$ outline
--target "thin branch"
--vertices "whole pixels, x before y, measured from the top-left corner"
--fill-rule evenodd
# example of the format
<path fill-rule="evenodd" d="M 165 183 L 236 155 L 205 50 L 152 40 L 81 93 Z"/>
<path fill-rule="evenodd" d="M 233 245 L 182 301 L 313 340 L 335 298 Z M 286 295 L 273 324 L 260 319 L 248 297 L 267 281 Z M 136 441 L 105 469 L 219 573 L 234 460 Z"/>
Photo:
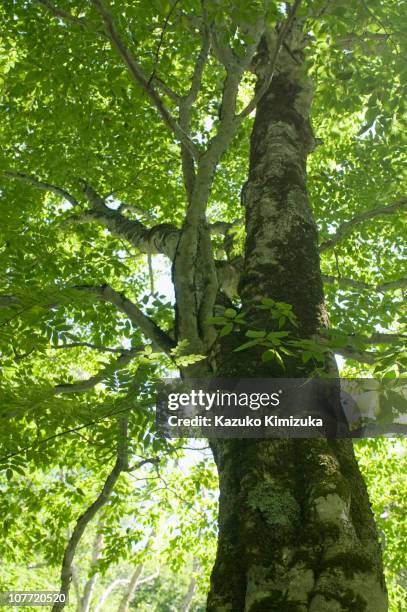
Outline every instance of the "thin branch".
<path fill-rule="evenodd" d="M 137 462 L 133 465 L 128 467 L 125 471 L 129 473 L 134 471 L 147 464 L 158 464 L 162 461 L 160 457 L 155 457 L 153 458 L 149 458 L 143 459 Z"/>
<path fill-rule="evenodd" d="M 127 353 L 119 356 L 117 360 L 107 365 L 94 375 L 87 379 L 71 383 L 63 383 L 55 386 L 55 393 L 62 393 L 66 394 L 71 393 L 85 392 L 91 390 L 99 383 L 106 379 L 118 370 L 126 366 L 132 360 L 136 353 Z"/>
<path fill-rule="evenodd" d="M 179 98 L 178 107 L 179 105 L 179 122 L 182 129 L 190 136 L 192 107 L 198 95 L 201 85 L 203 72 L 208 58 L 210 47 L 210 40 L 209 31 L 206 23 L 203 23 L 200 29 L 202 41 L 200 50 L 194 68 L 190 88 L 186 95 Z M 196 177 L 194 159 L 186 147 L 182 145 L 181 149 L 182 163 L 184 182 L 189 201 L 191 201 Z"/>
<path fill-rule="evenodd" d="M 206 23 L 203 23 L 200 31 L 202 40 L 201 47 L 196 60 L 191 81 L 191 85 L 189 91 L 183 98 L 183 102 L 190 106 L 195 102 L 199 93 L 204 69 L 207 62 L 211 46 L 210 39 L 210 34 Z"/>
<path fill-rule="evenodd" d="M 117 442 L 116 461 L 114 466 L 105 481 L 101 491 L 95 500 L 79 518 L 76 523 L 71 536 L 65 550 L 62 563 L 60 592 L 68 596 L 70 585 L 72 578 L 72 569 L 74 557 L 78 546 L 87 526 L 101 508 L 107 504 L 122 471 L 128 467 L 127 462 L 128 460 L 127 419 L 121 419 L 118 424 L 119 429 Z M 52 607 L 52 612 L 57 612 L 65 605 L 58 602 Z"/>
<path fill-rule="evenodd" d="M 403 343 L 407 343 L 407 335 L 395 333 L 382 333 L 378 332 L 374 333 L 367 337 L 362 336 L 358 337 L 360 340 L 365 342 L 369 344 L 390 344 L 390 345 Z"/>
<path fill-rule="evenodd" d="M 198 560 L 195 556 L 192 563 L 191 575 L 188 587 L 184 597 L 181 603 L 180 612 L 189 612 L 192 601 L 195 593 L 196 585 L 196 577 L 195 575 L 198 568 Z"/>
<path fill-rule="evenodd" d="M 393 215 L 404 209 L 407 209 L 407 197 L 404 197 L 387 206 L 378 207 L 370 210 L 365 211 L 356 216 L 352 219 L 341 224 L 333 236 L 321 244 L 319 248 L 320 252 L 322 252 L 336 245 L 341 240 L 347 236 L 354 228 L 356 226 L 368 220 L 377 216 Z"/>
<path fill-rule="evenodd" d="M 152 82 L 157 85 L 158 88 L 166 95 L 178 106 L 181 97 L 164 82 L 161 78 L 156 75 L 155 74 Z"/>
<path fill-rule="evenodd" d="M 301 0 L 295 0 L 291 8 L 286 20 L 279 31 L 270 62 L 263 80 L 262 85 L 258 88 L 249 104 L 244 108 L 238 116 L 239 121 L 241 121 L 245 118 L 250 115 L 269 88 L 274 75 L 275 70 L 280 51 L 285 39 L 289 32 L 295 17 L 297 11 L 301 3 Z"/>
<path fill-rule="evenodd" d="M 34 443 L 22 448 L 15 452 L 0 457 L 0 464 L 6 462 L 14 457 L 18 456 L 35 448 L 43 445 L 55 439 L 72 433 L 75 434 L 82 430 L 93 426 L 113 416 L 121 415 L 132 409 L 127 407 L 126 408 L 112 411 L 103 416 L 73 428 L 66 429 L 61 432 L 53 434 L 43 439 L 37 440 Z M 143 460 L 144 464 L 147 461 Z M 154 461 L 148 461 L 152 463 Z"/>
<path fill-rule="evenodd" d="M 347 348 L 335 348 L 333 353 L 340 355 L 345 358 L 354 360 L 358 362 L 367 364 L 372 365 L 377 361 L 378 355 L 374 353 L 363 351 L 359 351 L 355 349 Z"/>
<path fill-rule="evenodd" d="M 152 574 L 141 579 L 137 581 L 137 586 L 150 582 L 159 576 L 160 573 L 158 569 L 157 571 Z"/>
<path fill-rule="evenodd" d="M 17 179 L 18 180 L 34 186 L 42 190 L 50 192 L 62 197 L 74 206 L 78 206 L 79 204 L 77 200 L 66 190 L 62 188 L 52 184 L 42 181 L 31 175 L 19 172 L 11 171 L 4 171 L 3 175 L 9 178 Z"/>
<path fill-rule="evenodd" d="M 375 285 L 345 277 L 335 277 L 327 275 L 322 275 L 322 279 L 324 283 L 332 285 L 336 284 L 340 287 L 345 288 L 352 287 L 359 290 L 365 290 L 375 291 L 383 293 L 389 291 L 406 288 L 407 286 L 407 277 L 402 278 L 392 281 L 382 283 Z"/>
<path fill-rule="evenodd" d="M 375 332 L 369 335 L 355 334 L 350 333 L 346 334 L 341 333 L 341 337 L 346 340 L 350 348 L 352 348 L 352 343 L 357 343 L 358 345 L 377 344 L 399 344 L 407 341 L 407 335 L 399 333 L 389 333 Z M 320 330 L 318 336 L 321 339 L 329 341 L 335 332 L 334 328 L 333 329 Z"/>
<path fill-rule="evenodd" d="M 397 289 L 404 288 L 402 289 L 407 288 L 407 277 L 397 279 L 393 281 L 389 281 L 378 285 L 376 289 L 381 292 L 391 291 Z"/>
<path fill-rule="evenodd" d="M 88 342 L 82 341 L 84 342 L 74 342 L 61 344 L 51 348 L 56 349 L 68 349 L 80 347 L 84 347 L 88 348 L 102 352 L 107 352 L 123 354 L 130 354 L 134 355 L 142 351 L 146 348 L 143 346 L 137 346 L 131 349 L 127 349 L 123 347 L 115 348 L 107 347 L 103 345 L 99 345 Z"/>
<path fill-rule="evenodd" d="M 187 149 L 194 159 L 199 159 L 199 149 L 196 145 L 184 131 L 170 113 L 160 96 L 146 77 L 141 67 L 119 34 L 114 18 L 108 10 L 103 0 L 91 0 L 94 6 L 101 16 L 103 20 L 107 36 L 110 41 L 113 48 L 117 51 L 133 80 L 142 88 L 152 101 L 167 126 Z"/>
<path fill-rule="evenodd" d="M 37 3 L 41 4 L 46 8 L 56 17 L 63 20 L 63 21 L 71 23 L 82 27 L 86 27 L 87 23 L 85 19 L 81 17 L 77 17 L 66 11 L 56 6 L 48 0 L 37 0 Z"/>
<path fill-rule="evenodd" d="M 161 31 L 159 40 L 155 54 L 155 59 L 153 68 L 152 73 L 148 81 L 148 85 L 150 85 L 155 76 L 156 70 L 158 66 L 160 58 L 160 54 L 162 46 L 164 42 L 165 33 L 167 29 L 170 19 L 179 1 L 180 0 L 175 0 L 168 13 L 166 17 Z"/>
<path fill-rule="evenodd" d="M 231 222 L 219 221 L 209 224 L 209 227 L 212 235 L 226 235 L 229 230 L 235 227 L 242 225 L 245 221 L 241 218 Z"/>

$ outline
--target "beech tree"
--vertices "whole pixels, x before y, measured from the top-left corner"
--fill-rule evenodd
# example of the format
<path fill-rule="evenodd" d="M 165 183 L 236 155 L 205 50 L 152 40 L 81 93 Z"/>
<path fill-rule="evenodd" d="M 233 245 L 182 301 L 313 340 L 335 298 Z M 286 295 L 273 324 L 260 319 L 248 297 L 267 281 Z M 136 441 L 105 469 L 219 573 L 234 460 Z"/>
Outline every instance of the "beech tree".
<path fill-rule="evenodd" d="M 399 376 L 405 368 L 402 304 L 406 286 L 404 236 L 407 199 L 402 182 L 404 155 L 401 140 L 404 104 L 405 3 L 390 1 L 309 1 L 141 0 L 136 3 L 101 0 L 15 1 L 1 8 L 6 28 L 1 51 L 4 86 L 2 130 L 1 353 L 5 370 L 3 460 L 9 479 L 22 468 L 21 453 L 38 466 L 46 466 L 48 454 L 64 457 L 57 435 L 105 419 L 96 441 L 116 453 L 102 491 L 75 524 L 71 545 L 107 499 L 121 473 L 130 470 L 129 460 L 152 462 L 171 451 L 171 444 L 154 436 L 151 383 L 174 368 L 186 377 L 305 377 L 335 369 L 333 353 L 345 359 L 345 372 L 357 375 Z M 380 547 L 366 488 L 349 440 L 314 439 L 210 440 L 220 486 L 218 547 L 206 609 L 216 611 L 294 610 L 316 612 L 388 609 Z M 68 592 L 75 546 L 65 548 L 60 587 Z M 174 298 L 162 279 L 170 266 Z"/>

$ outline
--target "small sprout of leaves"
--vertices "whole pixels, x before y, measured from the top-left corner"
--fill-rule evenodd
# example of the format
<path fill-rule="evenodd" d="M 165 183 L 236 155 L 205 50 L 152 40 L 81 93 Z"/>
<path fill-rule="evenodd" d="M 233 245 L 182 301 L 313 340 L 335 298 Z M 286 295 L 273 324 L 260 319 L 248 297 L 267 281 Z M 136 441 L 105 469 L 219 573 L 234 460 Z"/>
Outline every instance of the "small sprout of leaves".
<path fill-rule="evenodd" d="M 220 315 L 208 318 L 205 322 L 209 325 L 223 326 L 219 334 L 220 338 L 229 334 L 233 331 L 235 325 L 237 326 L 245 323 L 244 317 L 242 313 L 238 313 L 235 309 L 231 308 L 226 308 L 222 316 Z"/>
<path fill-rule="evenodd" d="M 183 340 L 176 345 L 171 351 L 171 354 L 174 358 L 175 364 L 180 367 L 186 367 L 193 364 L 205 359 L 205 355 L 191 354 L 184 354 L 188 347 L 188 340 Z"/>
<path fill-rule="evenodd" d="M 293 326 L 298 327 L 297 319 L 290 304 L 283 302 L 277 302 L 270 298 L 262 298 L 261 303 L 257 308 L 263 310 L 268 310 L 272 319 L 277 321 L 280 329 L 289 321 Z"/>

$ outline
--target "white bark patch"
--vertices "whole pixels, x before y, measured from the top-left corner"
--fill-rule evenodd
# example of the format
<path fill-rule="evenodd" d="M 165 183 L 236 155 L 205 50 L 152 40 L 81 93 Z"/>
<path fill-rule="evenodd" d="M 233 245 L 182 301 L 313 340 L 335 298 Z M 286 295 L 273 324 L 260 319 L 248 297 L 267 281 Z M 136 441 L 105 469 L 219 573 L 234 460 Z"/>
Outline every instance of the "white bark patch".
<path fill-rule="evenodd" d="M 324 522 L 349 522 L 349 503 L 345 501 L 336 493 L 331 493 L 324 497 L 318 497 L 314 502 L 317 515 L 320 520 Z"/>

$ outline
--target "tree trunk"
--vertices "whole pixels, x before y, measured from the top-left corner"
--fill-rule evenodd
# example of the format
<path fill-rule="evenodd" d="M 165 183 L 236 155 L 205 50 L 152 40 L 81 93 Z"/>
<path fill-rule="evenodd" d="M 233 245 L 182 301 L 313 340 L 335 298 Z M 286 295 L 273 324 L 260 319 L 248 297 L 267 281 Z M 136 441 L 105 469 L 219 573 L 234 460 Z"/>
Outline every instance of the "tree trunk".
<path fill-rule="evenodd" d="M 130 604 L 134 596 L 138 583 L 140 577 L 143 569 L 143 564 L 139 564 L 135 569 L 131 577 L 127 588 L 121 600 L 117 609 L 117 612 L 127 612 Z"/>
<path fill-rule="evenodd" d="M 217 557 L 213 571 L 207 609 L 211 611 L 280 612 L 383 612 L 388 608 L 377 534 L 365 486 L 359 471 L 350 441 L 322 439 L 216 440 L 212 445 L 220 479 L 219 536 Z M 303 339 L 309 337 L 325 324 L 322 283 L 319 263 L 317 233 L 306 190 L 306 157 L 312 149 L 313 140 L 309 117 L 312 89 L 304 76 L 302 36 L 295 29 L 282 53 L 270 87 L 258 106 L 252 134 L 249 177 L 241 197 L 246 209 L 246 239 L 244 271 L 239 293 L 251 328 L 266 329 L 264 311 L 255 308 L 262 296 L 292 304 L 299 323 L 298 332 Z M 306 376 L 303 364 L 292 358 L 285 375 L 274 365 L 262 364 L 255 351 L 243 351 L 230 357 L 233 343 L 242 341 L 227 335 L 221 351 L 224 360 L 217 375 L 231 377 Z M 258 73 L 261 82 L 262 56 L 259 52 Z"/>

